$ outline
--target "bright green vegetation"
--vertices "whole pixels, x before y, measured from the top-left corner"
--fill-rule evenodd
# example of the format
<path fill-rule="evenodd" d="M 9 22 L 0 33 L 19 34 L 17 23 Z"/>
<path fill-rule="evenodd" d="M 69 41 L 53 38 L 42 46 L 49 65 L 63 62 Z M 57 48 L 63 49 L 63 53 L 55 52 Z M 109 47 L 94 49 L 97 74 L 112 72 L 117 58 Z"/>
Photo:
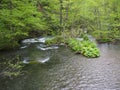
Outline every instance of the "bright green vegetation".
<path fill-rule="evenodd" d="M 113 42 L 117 40 L 118 41 L 120 37 L 120 8 L 120 4 L 119 0 L 68 0 L 1 0 L 0 3 L 0 50 L 9 49 L 14 48 L 19 46 L 19 43 L 22 39 L 32 37 L 44 35 L 60 35 L 61 32 L 66 33 L 66 30 L 70 31 L 73 37 L 74 35 L 75 37 L 75 32 L 73 31 L 76 31 L 78 35 L 84 32 L 91 34 L 99 41 L 102 42 Z"/>
<path fill-rule="evenodd" d="M 99 30 L 97 30 L 93 32 L 93 36 L 95 37 L 98 42 L 113 42 L 120 41 L 120 31 L 118 30 L 104 30 L 104 32 Z"/>
<path fill-rule="evenodd" d="M 88 39 L 88 37 L 84 35 L 84 37 L 82 41 L 78 40 L 75 38 L 67 38 L 65 39 L 60 36 L 57 36 L 54 38 L 46 41 L 46 45 L 56 45 L 57 44 L 58 45 L 62 43 L 66 44 L 66 45 L 72 49 L 75 53 L 78 53 L 84 55 L 84 56 L 92 58 L 100 56 L 100 52 L 99 49 L 98 49 L 96 44 Z"/>
<path fill-rule="evenodd" d="M 51 36 L 55 36 L 55 38 L 51 40 L 47 40 L 46 43 L 48 45 L 58 44 L 63 43 L 67 45 L 73 50 L 77 53 L 79 53 L 87 57 L 96 57 L 100 56 L 100 52 L 96 45 L 92 42 L 91 42 L 87 36 L 88 34 L 93 36 L 99 42 L 120 42 L 120 0 L 0 0 L 0 50 L 6 50 L 18 48 L 20 45 L 21 40 L 25 39 L 25 38 L 45 36 L 49 35 Z M 21 70 L 21 66 L 19 66 L 19 63 L 14 64 L 10 62 L 8 65 L 10 69 L 10 72 L 4 72 L 4 74 L 9 76 L 9 77 L 13 76 L 17 76 L 20 72 L 13 72 Z M 78 37 L 83 38 L 83 42 L 76 39 Z"/>
<path fill-rule="evenodd" d="M 80 41 L 76 39 L 69 39 L 68 43 L 68 47 L 69 45 L 72 49 L 73 50 L 77 53 L 79 53 L 87 57 L 93 58 L 96 57 L 100 56 L 100 52 L 95 43 L 94 43 L 89 40 L 85 41 L 84 39 L 84 41 Z"/>
<path fill-rule="evenodd" d="M 37 11 L 35 4 L 33 1 L 25 0 L 1 0 L 0 3 L 0 49 L 8 49 L 13 48 L 19 45 L 19 41 L 29 35 L 27 34 L 33 30 L 42 30 L 47 28 L 46 25 L 46 24 L 42 18 L 42 17 L 41 13 Z"/>

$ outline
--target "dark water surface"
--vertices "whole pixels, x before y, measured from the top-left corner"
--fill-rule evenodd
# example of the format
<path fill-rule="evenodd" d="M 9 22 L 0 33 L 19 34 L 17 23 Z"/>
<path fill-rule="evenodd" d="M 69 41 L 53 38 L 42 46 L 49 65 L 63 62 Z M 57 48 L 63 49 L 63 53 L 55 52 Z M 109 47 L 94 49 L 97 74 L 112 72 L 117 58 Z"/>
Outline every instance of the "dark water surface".
<path fill-rule="evenodd" d="M 98 47 L 99 47 L 101 52 L 101 56 L 98 58 L 94 58 L 90 59 L 82 56 L 83 55 L 76 55 L 69 49 L 64 46 L 57 46 L 47 47 L 43 44 L 44 42 L 39 41 L 31 44 L 29 41 L 25 45 L 25 40 L 23 45 L 20 49 L 16 51 L 6 52 L 1 52 L 0 56 L 6 57 L 4 56 L 8 56 L 7 57 L 14 55 L 13 56 L 18 54 L 22 56 L 22 62 L 26 64 L 25 71 L 25 75 L 22 76 L 8 81 L 1 81 L 0 79 L 0 90 L 120 90 L 120 45 L 103 44 L 99 44 Z M 29 62 L 34 61 L 39 62 L 37 63 L 31 63 Z"/>

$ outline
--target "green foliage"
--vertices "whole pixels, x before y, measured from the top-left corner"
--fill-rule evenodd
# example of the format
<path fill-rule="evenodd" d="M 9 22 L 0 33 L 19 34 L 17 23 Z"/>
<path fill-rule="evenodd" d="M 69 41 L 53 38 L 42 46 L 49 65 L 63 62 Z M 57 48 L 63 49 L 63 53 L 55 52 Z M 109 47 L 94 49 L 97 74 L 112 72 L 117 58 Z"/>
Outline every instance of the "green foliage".
<path fill-rule="evenodd" d="M 97 41 L 102 42 L 113 42 L 117 40 L 118 39 L 120 39 L 120 31 L 118 30 L 103 30 L 105 31 L 99 30 L 97 30 L 92 33 L 94 37 L 95 37 Z"/>
<path fill-rule="evenodd" d="M 15 56 L 17 57 L 13 58 L 10 60 L 4 58 L 3 60 L 4 61 L 0 63 L 1 70 L 0 75 L 4 77 L 6 77 L 13 78 L 18 76 L 22 74 L 22 70 L 24 66 L 23 65 L 21 61 L 20 62 L 20 57 L 19 56 Z"/>
<path fill-rule="evenodd" d="M 82 30 L 83 29 L 74 29 L 76 28 L 69 30 L 65 30 L 60 33 L 61 34 L 61 38 L 62 37 L 67 40 L 67 39 L 72 38 L 83 37 L 85 40 L 85 38 L 88 39 L 88 38 L 84 33 Z"/>
<path fill-rule="evenodd" d="M 88 40 L 86 41 L 81 41 L 74 39 L 69 39 L 68 45 L 77 53 L 80 53 L 85 56 L 88 57 L 92 58 L 100 56 L 100 52 L 95 43 L 92 42 Z"/>
<path fill-rule="evenodd" d="M 52 39 L 46 41 L 45 43 L 48 45 L 53 45 L 58 44 L 58 45 L 62 43 L 64 43 L 68 45 L 75 53 L 79 53 L 87 57 L 93 58 L 96 57 L 100 56 L 100 52 L 95 43 L 91 42 L 85 34 L 84 38 L 85 39 L 81 41 L 76 39 L 77 38 L 65 38 L 65 39 L 62 37 L 58 36 Z"/>
<path fill-rule="evenodd" d="M 96 57 L 100 56 L 100 52 L 96 45 L 92 42 L 90 41 L 84 41 L 82 42 L 81 42 L 83 47 L 82 48 L 81 52 L 84 56 L 91 57 Z"/>
<path fill-rule="evenodd" d="M 31 1 L 31 2 L 28 0 L 23 1 L 17 0 L 4 0 L 0 1 L 0 50 L 3 49 L 8 49 L 13 48 L 19 45 L 18 41 L 22 39 L 26 36 L 28 36 L 28 32 L 30 32 L 32 30 L 40 30 L 47 29 L 46 23 L 45 23 L 41 13 L 37 11 L 34 1 Z"/>
<path fill-rule="evenodd" d="M 53 45 L 58 44 L 58 45 L 62 43 L 64 43 L 64 39 L 60 36 L 57 36 L 52 39 L 47 40 L 44 42 L 48 45 Z"/>
<path fill-rule="evenodd" d="M 32 31 L 44 32 L 44 34 L 60 34 L 58 35 L 62 34 L 61 36 L 65 39 L 66 39 L 66 35 L 70 38 L 79 37 L 85 31 L 89 32 L 90 33 L 94 32 L 95 33 L 98 32 L 96 35 L 95 35 L 100 41 L 105 42 L 110 42 L 115 40 L 113 39 L 119 39 L 120 34 L 119 29 L 120 31 L 120 13 L 119 15 L 120 9 L 120 4 L 119 0 L 69 0 L 1 0 L 0 3 L 0 50 L 2 49 L 13 48 L 19 45 L 18 41 L 26 37 L 28 37 Z M 99 35 L 98 29 L 103 34 L 103 38 Z M 84 40 L 88 40 L 86 36 L 84 36 Z M 111 36 L 107 35 L 111 33 Z M 64 32 L 67 33 L 65 36 Z M 62 3 L 59 2 L 62 1 Z"/>
<path fill-rule="evenodd" d="M 9 30 L 10 31 L 6 30 L 1 30 L 0 37 L 0 50 L 3 49 L 11 49 L 19 46 L 19 42 L 18 44 L 19 39 L 20 39 L 24 38 L 27 34 L 28 33 L 19 32 L 13 33 L 13 32 Z"/>
<path fill-rule="evenodd" d="M 80 41 L 77 40 L 73 38 L 72 38 L 68 40 L 68 46 L 70 46 L 76 53 L 80 53 L 81 51 L 82 46 L 80 42 Z"/>

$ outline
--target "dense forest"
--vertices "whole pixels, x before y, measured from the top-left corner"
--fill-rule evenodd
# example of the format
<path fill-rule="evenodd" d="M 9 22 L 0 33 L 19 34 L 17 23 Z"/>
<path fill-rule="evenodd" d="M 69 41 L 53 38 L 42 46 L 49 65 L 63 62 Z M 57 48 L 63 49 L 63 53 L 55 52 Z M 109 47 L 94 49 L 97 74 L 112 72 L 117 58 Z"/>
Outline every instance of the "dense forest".
<path fill-rule="evenodd" d="M 94 36 L 98 41 L 103 42 L 113 42 L 117 40 L 118 41 L 120 37 L 120 8 L 120 4 L 119 0 L 76 0 L 26 0 L 1 0 L 0 3 L 0 50 L 14 48 L 18 46 L 20 41 L 25 38 L 34 37 L 45 35 L 60 35 L 62 31 L 63 32 L 65 33 L 70 32 L 72 33 L 72 36 L 77 36 L 81 35 L 86 32 Z"/>

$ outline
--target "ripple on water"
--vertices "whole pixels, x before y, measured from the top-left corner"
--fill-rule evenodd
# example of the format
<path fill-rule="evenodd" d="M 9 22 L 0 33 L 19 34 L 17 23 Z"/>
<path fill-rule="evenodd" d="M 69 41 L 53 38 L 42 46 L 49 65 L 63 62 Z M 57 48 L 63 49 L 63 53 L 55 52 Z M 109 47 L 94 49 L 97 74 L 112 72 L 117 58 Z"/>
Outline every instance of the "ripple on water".
<path fill-rule="evenodd" d="M 35 60 L 31 60 L 28 58 L 24 58 L 23 63 L 25 64 L 34 63 L 38 63 L 36 62 L 41 63 L 45 63 L 49 61 L 50 59 L 50 57 L 47 57 L 43 58 L 38 58 Z"/>
<path fill-rule="evenodd" d="M 60 47 L 56 46 L 46 47 L 37 46 L 38 49 L 45 51 L 45 50 L 58 49 Z"/>
<path fill-rule="evenodd" d="M 29 58 L 23 55 L 24 57 L 23 63 L 29 63 L 31 58 L 35 60 L 40 63 L 45 63 L 47 64 L 29 65 L 28 68 L 29 66 L 28 74 L 24 75 L 26 76 L 26 79 L 25 80 L 23 76 L 19 79 L 14 80 L 14 83 L 9 83 L 10 85 L 6 84 L 11 88 L 3 90 L 11 90 L 21 88 L 20 90 L 30 90 L 28 89 L 37 90 L 120 90 L 120 47 L 116 45 L 111 45 L 101 44 L 103 45 L 98 45 L 101 51 L 101 57 L 92 59 L 94 58 L 89 59 L 84 57 L 81 55 L 76 55 L 67 48 L 61 47 L 60 46 L 58 50 L 49 50 L 43 51 L 38 48 L 37 49 L 35 44 L 34 47 L 36 49 L 30 49 L 26 48 L 25 50 L 30 57 Z M 42 42 L 42 45 L 40 46 L 40 42 L 37 46 L 43 47 L 41 48 L 46 48 Z M 5 88 L 5 86 L 0 85 L 1 87 Z M 47 55 L 49 54 L 45 54 L 49 52 L 51 54 Z M 51 62 L 50 63 L 46 63 L 47 62 Z"/>
<path fill-rule="evenodd" d="M 47 57 L 45 58 L 37 60 L 41 63 L 45 63 L 49 61 L 50 59 L 50 57 Z"/>
<path fill-rule="evenodd" d="M 20 47 L 20 49 L 24 49 L 28 47 L 29 46 L 24 46 Z"/>

